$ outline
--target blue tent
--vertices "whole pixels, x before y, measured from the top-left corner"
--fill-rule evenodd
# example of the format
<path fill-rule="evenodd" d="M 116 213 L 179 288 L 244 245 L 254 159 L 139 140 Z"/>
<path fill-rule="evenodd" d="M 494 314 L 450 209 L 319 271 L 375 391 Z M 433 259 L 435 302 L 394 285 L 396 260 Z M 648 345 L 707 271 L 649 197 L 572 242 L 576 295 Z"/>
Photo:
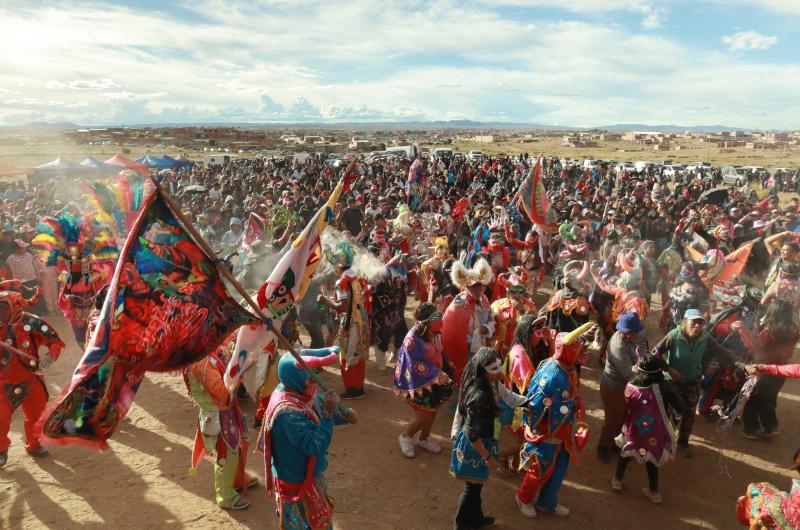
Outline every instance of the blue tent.
<path fill-rule="evenodd" d="M 165 154 L 166 155 L 162 155 L 161 159 L 166 162 L 170 164 L 172 168 L 176 169 L 183 166 L 184 164 L 183 162 L 171 157 L 170 156 Z"/>
<path fill-rule="evenodd" d="M 173 167 L 171 163 L 164 160 L 158 157 L 151 155 L 146 156 L 136 160 L 136 162 L 145 165 L 150 168 L 163 169 L 169 169 Z"/>

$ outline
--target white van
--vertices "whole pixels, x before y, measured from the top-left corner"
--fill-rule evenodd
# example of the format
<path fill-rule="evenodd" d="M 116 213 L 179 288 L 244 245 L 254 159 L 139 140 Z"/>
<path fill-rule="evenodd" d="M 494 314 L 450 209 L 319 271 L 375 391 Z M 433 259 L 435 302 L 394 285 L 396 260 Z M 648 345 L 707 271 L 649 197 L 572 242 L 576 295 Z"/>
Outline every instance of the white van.
<path fill-rule="evenodd" d="M 449 159 L 453 158 L 454 154 L 454 150 L 448 147 L 446 148 L 438 147 L 431 150 L 431 156 L 441 159 L 446 158 L 444 159 Z"/>
<path fill-rule="evenodd" d="M 225 165 L 229 163 L 231 159 L 230 155 L 217 154 L 213 155 L 208 155 L 203 157 L 203 162 L 205 166 L 212 165 Z"/>
<path fill-rule="evenodd" d="M 403 156 L 411 160 L 416 158 L 418 153 L 416 145 L 407 145 L 405 146 L 399 146 L 387 147 L 386 152 L 391 154 L 395 154 Z"/>

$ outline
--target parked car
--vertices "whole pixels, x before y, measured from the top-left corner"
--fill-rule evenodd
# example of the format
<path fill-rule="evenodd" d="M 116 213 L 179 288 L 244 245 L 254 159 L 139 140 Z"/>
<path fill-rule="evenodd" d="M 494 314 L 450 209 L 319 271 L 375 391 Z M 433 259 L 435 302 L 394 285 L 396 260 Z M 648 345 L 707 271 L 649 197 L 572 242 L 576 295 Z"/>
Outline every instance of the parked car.
<path fill-rule="evenodd" d="M 743 186 L 748 180 L 748 169 L 742 167 L 728 166 L 723 168 L 722 173 L 722 180 L 723 184 L 734 185 L 737 187 Z"/>
<path fill-rule="evenodd" d="M 686 171 L 686 167 L 681 164 L 673 164 L 671 165 L 665 165 L 662 170 L 662 175 L 674 181 L 677 177 L 682 177 Z"/>
<path fill-rule="evenodd" d="M 467 158 L 471 160 L 472 161 L 477 161 L 482 160 L 484 155 L 483 155 L 482 151 L 478 150 L 472 150 L 467 154 Z"/>
<path fill-rule="evenodd" d="M 615 168 L 615 172 L 619 175 L 624 171 L 631 173 L 635 171 L 635 167 L 633 163 L 629 162 L 622 162 L 617 164 Z"/>

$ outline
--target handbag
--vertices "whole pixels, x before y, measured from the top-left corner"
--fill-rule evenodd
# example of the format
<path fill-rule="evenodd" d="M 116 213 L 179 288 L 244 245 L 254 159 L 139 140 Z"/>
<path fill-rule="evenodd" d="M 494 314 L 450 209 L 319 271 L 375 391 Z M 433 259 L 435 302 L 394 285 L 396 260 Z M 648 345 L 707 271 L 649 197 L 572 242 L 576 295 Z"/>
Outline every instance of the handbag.
<path fill-rule="evenodd" d="M 589 439 L 590 431 L 588 424 L 581 422 L 576 422 L 576 430 L 574 436 L 575 447 L 579 452 L 583 451 L 587 444 Z"/>

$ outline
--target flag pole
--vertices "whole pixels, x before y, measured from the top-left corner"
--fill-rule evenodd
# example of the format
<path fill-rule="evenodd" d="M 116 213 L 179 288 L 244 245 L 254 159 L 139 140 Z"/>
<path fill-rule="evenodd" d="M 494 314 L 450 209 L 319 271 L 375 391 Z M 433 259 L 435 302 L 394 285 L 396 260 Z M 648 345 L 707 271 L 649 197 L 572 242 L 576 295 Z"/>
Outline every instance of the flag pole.
<path fill-rule="evenodd" d="M 194 241 L 199 245 L 204 252 L 215 264 L 218 270 L 234 287 L 250 306 L 263 323 L 269 327 L 276 338 L 280 346 L 287 350 L 323 391 L 329 390 L 327 386 L 307 364 L 291 344 L 275 327 L 272 321 L 255 302 L 224 264 L 217 258 L 215 253 L 196 230 L 193 225 L 180 210 L 170 195 L 154 178 L 150 177 L 155 186 L 157 191 L 173 213 L 181 222 Z M 347 415 L 350 410 L 340 405 L 340 410 Z M 351 170 L 355 160 L 346 169 L 345 175 Z"/>

